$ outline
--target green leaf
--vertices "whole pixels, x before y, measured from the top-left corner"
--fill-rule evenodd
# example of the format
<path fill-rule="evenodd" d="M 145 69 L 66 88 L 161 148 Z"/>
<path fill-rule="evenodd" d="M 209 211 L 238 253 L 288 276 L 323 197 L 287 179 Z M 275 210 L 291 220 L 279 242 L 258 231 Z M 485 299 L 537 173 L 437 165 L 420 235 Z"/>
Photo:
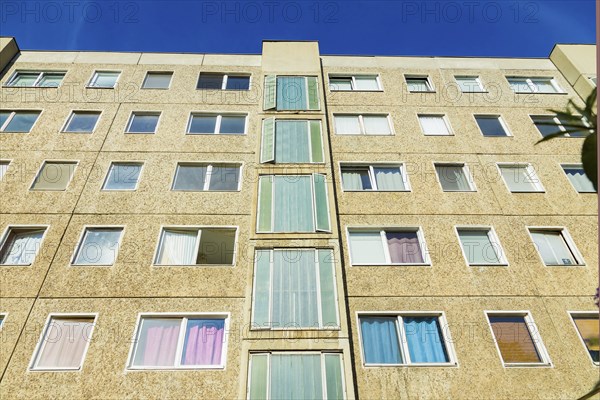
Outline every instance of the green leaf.
<path fill-rule="evenodd" d="M 582 149 L 582 153 L 581 157 L 584 170 L 587 176 L 592 182 L 595 189 L 598 190 L 597 162 L 597 134 L 593 133 L 586 137 L 583 144 Z"/>

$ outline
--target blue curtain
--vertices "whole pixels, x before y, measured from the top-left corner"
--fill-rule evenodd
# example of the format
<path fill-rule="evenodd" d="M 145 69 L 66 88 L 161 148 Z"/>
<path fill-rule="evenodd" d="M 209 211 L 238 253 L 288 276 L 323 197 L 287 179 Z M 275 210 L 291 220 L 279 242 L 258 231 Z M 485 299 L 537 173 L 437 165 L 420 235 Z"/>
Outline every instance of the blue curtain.
<path fill-rule="evenodd" d="M 406 338 L 408 345 L 411 362 L 416 363 L 440 363 L 449 362 L 440 330 L 440 328 L 437 317 L 403 317 Z"/>
<path fill-rule="evenodd" d="M 366 364 L 402 364 L 402 358 L 400 353 L 398 335 L 396 327 L 396 317 L 368 317 L 360 319 L 362 338 L 365 360 Z"/>
<path fill-rule="evenodd" d="M 308 106 L 306 83 L 305 77 L 289 76 L 279 76 L 277 79 L 277 110 L 306 110 Z"/>

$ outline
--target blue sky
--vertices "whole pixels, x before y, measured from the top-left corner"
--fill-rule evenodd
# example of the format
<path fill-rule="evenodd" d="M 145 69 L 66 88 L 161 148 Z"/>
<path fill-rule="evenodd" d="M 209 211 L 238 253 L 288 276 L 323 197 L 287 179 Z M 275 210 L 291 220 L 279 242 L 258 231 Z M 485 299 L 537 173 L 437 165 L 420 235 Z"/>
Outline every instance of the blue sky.
<path fill-rule="evenodd" d="M 262 39 L 293 40 L 319 40 L 321 54 L 403 55 L 547 57 L 555 43 L 595 43 L 595 0 L 539 0 L 535 1 L 499 0 L 331 1 L 304 0 L 226 1 L 156 0 L 138 1 L 92 1 L 74 0 L 44 1 L 0 0 L 0 36 L 15 36 L 21 49 L 139 51 L 215 53 L 260 53 Z"/>

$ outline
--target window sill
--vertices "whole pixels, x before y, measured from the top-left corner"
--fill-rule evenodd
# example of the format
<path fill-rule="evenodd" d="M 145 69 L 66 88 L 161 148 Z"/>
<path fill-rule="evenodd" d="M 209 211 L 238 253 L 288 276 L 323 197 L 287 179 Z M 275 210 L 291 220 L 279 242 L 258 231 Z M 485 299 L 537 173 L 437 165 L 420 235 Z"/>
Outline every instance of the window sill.
<path fill-rule="evenodd" d="M 146 88 L 142 87 L 141 90 L 168 90 L 171 88 Z"/>
<path fill-rule="evenodd" d="M 114 264 L 70 264 L 69 267 L 100 267 L 105 268 L 114 266 Z"/>
<path fill-rule="evenodd" d="M 507 267 L 510 265 L 507 263 L 498 263 L 490 264 L 492 263 L 487 263 L 485 264 L 468 264 L 469 267 Z"/>
<path fill-rule="evenodd" d="M 543 264 L 547 267 L 556 268 L 564 267 L 568 268 L 579 267 L 586 267 L 586 264 Z"/>
<path fill-rule="evenodd" d="M 519 194 L 519 193 L 524 194 L 542 194 L 546 192 L 543 190 L 536 190 L 534 191 L 510 191 L 510 193 L 514 193 Z"/>
<path fill-rule="evenodd" d="M 186 132 L 185 135 L 188 136 L 247 136 L 247 134 L 245 133 L 200 133 Z"/>
<path fill-rule="evenodd" d="M 101 192 L 133 192 L 137 191 L 137 187 L 136 189 L 101 189 Z"/>
<path fill-rule="evenodd" d="M 278 327 L 274 328 L 266 327 L 251 327 L 249 331 L 260 332 L 270 331 L 275 332 L 286 332 L 290 331 L 294 332 L 315 331 L 325 332 L 334 331 L 341 331 L 341 326 L 331 327 L 332 328 L 326 327 Z"/>
<path fill-rule="evenodd" d="M 156 132 L 130 132 L 128 131 L 123 133 L 128 134 L 133 134 L 138 135 L 149 134 L 147 135 L 152 134 L 156 134 Z"/>
<path fill-rule="evenodd" d="M 407 263 L 397 264 L 399 263 L 393 264 L 378 264 L 372 263 L 374 264 L 351 264 L 352 266 L 357 267 L 369 267 L 373 266 L 382 267 L 400 267 L 409 266 L 407 267 L 414 266 L 420 266 L 418 267 L 425 266 L 431 266 L 431 264 L 429 263 Z"/>
<path fill-rule="evenodd" d="M 82 368 L 78 367 L 79 368 L 29 368 L 28 371 L 33 372 L 81 372 Z"/>
<path fill-rule="evenodd" d="M 179 367 L 128 367 L 125 371 L 154 371 L 152 372 L 161 371 L 179 371 L 202 370 L 225 370 L 225 365 L 220 365 L 218 366 L 195 366 L 183 367 L 185 366 Z"/>
<path fill-rule="evenodd" d="M 550 363 L 505 363 L 502 365 L 506 368 L 551 368 L 554 366 Z"/>
<path fill-rule="evenodd" d="M 242 191 L 240 189 L 232 190 L 183 190 L 176 190 L 172 189 L 169 191 L 173 192 L 194 193 L 238 193 Z"/>
<path fill-rule="evenodd" d="M 381 89 L 375 90 L 334 90 L 330 89 L 329 91 L 332 93 L 345 92 L 357 93 L 355 92 L 363 93 L 382 93 L 385 91 Z"/>
<path fill-rule="evenodd" d="M 29 263 L 27 264 L 0 264 L 0 268 L 5 267 L 27 267 L 32 265 L 34 263 Z"/>
<path fill-rule="evenodd" d="M 334 135 L 339 136 L 350 136 L 354 137 L 359 136 L 373 136 L 377 137 L 388 136 L 395 136 L 395 134 L 391 133 L 383 133 L 379 134 L 369 133 L 370 134 L 364 133 L 337 133 Z"/>
<path fill-rule="evenodd" d="M 475 190 L 441 190 L 445 193 L 477 193 L 477 191 Z"/>
<path fill-rule="evenodd" d="M 0 133 L 17 134 L 27 134 L 31 132 L 29 131 L 25 132 L 13 131 L 0 131 Z"/>
<path fill-rule="evenodd" d="M 2 85 L 2 88 L 18 88 L 22 89 L 23 88 L 27 88 L 48 89 L 53 89 L 60 88 L 60 86 L 26 86 L 8 85 Z"/>
<path fill-rule="evenodd" d="M 436 91 L 432 91 L 428 90 L 429 91 L 409 91 L 409 93 L 436 93 Z"/>
<path fill-rule="evenodd" d="M 443 363 L 421 363 L 399 364 L 364 364 L 363 362 L 363 367 L 368 368 L 375 368 L 398 367 L 437 367 L 435 368 L 442 367 L 458 367 L 458 363 L 447 362 Z"/>
<path fill-rule="evenodd" d="M 115 86 L 111 87 L 107 87 L 93 86 L 85 86 L 85 89 L 115 89 Z"/>
<path fill-rule="evenodd" d="M 229 91 L 233 92 L 250 91 L 250 89 L 231 89 L 213 88 L 196 88 L 196 90 L 205 91 Z"/>
<path fill-rule="evenodd" d="M 409 193 L 412 191 L 410 190 L 348 190 L 344 189 L 343 192 L 352 193 L 359 193 L 363 192 L 368 193 Z"/>
<path fill-rule="evenodd" d="M 64 189 L 56 190 L 50 189 L 29 189 L 30 192 L 65 192 L 68 190 Z"/>
<path fill-rule="evenodd" d="M 234 264 L 152 264 L 152 267 L 161 268 L 176 268 L 193 267 L 202 268 L 209 267 L 230 268 L 234 267 Z"/>
<path fill-rule="evenodd" d="M 91 131 L 62 131 L 59 133 L 74 134 L 91 134 L 95 132 Z"/>
<path fill-rule="evenodd" d="M 532 95 L 530 94 L 539 95 L 568 95 L 568 93 L 566 92 L 515 92 L 513 91 L 514 94 L 519 94 Z"/>

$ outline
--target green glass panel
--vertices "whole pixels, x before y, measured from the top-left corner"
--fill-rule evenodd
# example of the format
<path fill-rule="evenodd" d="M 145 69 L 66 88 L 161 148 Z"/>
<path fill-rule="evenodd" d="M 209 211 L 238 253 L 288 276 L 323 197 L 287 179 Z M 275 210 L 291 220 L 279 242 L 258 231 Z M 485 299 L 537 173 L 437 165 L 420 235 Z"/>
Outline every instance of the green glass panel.
<path fill-rule="evenodd" d="M 328 208 L 329 207 L 328 203 L 326 187 L 325 176 L 321 174 L 313 174 L 314 185 L 315 207 L 317 231 L 330 231 L 330 224 Z"/>
<path fill-rule="evenodd" d="M 271 216 L 272 204 L 272 184 L 273 184 L 271 176 L 261 176 L 259 182 L 259 186 L 260 194 L 259 199 L 258 222 L 258 232 L 268 232 L 272 231 L 272 220 Z"/>
<path fill-rule="evenodd" d="M 321 306 L 322 322 L 324 327 L 336 327 L 340 324 L 337 319 L 334 273 L 334 255 L 333 250 L 318 250 L 319 270 L 319 274 L 321 294 Z"/>
<path fill-rule="evenodd" d="M 270 281 L 270 259 L 272 251 L 270 250 L 257 250 L 255 253 L 255 265 L 256 263 L 255 279 L 254 306 L 253 323 L 261 327 L 265 327 L 270 323 L 269 314 Z"/>
<path fill-rule="evenodd" d="M 250 386 L 249 395 L 249 400 L 265 400 L 267 397 L 267 384 L 268 354 L 256 354 L 251 356 Z"/>
<path fill-rule="evenodd" d="M 312 162 L 323 162 L 324 158 L 323 153 L 322 137 L 321 130 L 321 121 L 310 121 L 311 148 L 312 154 Z"/>

